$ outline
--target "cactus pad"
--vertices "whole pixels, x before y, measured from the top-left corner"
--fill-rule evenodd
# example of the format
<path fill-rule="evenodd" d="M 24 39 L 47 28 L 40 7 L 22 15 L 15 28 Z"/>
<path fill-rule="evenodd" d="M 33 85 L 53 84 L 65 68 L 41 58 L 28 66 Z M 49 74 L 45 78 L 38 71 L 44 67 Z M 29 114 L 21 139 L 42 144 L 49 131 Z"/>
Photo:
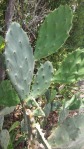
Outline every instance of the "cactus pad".
<path fill-rule="evenodd" d="M 72 16 L 73 18 L 72 12 L 69 6 L 65 5 L 66 6 L 61 6 L 57 9 L 51 12 L 45 19 L 45 20 L 42 25 L 39 31 L 38 39 L 36 44 L 35 53 L 34 52 L 35 57 L 37 60 L 44 57 L 48 56 L 56 52 L 57 52 L 57 51 L 65 42 L 69 35 L 69 32 L 71 28 L 72 24 Z"/>
<path fill-rule="evenodd" d="M 69 54 L 62 63 L 60 67 L 56 73 L 55 72 L 54 78 L 53 80 L 57 82 L 66 83 L 70 83 L 80 80 L 82 78 L 84 78 L 84 49 L 77 49 L 77 50 Z"/>
<path fill-rule="evenodd" d="M 5 55 L 7 71 L 11 81 L 20 98 L 23 100 L 23 99 L 27 98 L 28 95 L 30 90 L 30 86 L 32 79 L 34 66 L 34 62 L 33 51 L 30 45 L 29 40 L 26 33 L 22 30 L 19 24 L 15 22 L 13 22 L 10 26 L 6 35 L 6 42 Z"/>
<path fill-rule="evenodd" d="M 48 139 L 49 142 L 53 149 L 54 148 L 69 149 L 82 149 L 84 146 L 84 114 L 81 114 L 77 115 L 73 117 L 69 118 L 70 117 L 66 118 L 66 119 L 62 124 L 52 131 L 52 133 Z"/>
<path fill-rule="evenodd" d="M 10 138 L 9 133 L 6 129 L 3 129 L 0 133 L 0 144 L 3 149 L 7 149 L 9 142 Z"/>
<path fill-rule="evenodd" d="M 36 75 L 34 80 L 34 84 L 32 86 L 31 92 L 29 98 L 31 97 L 36 98 L 44 93 L 45 93 L 45 92 L 49 87 L 50 86 L 53 75 L 53 67 L 51 63 L 51 62 L 48 61 L 46 62 L 42 65 L 41 66 L 38 71 Z"/>

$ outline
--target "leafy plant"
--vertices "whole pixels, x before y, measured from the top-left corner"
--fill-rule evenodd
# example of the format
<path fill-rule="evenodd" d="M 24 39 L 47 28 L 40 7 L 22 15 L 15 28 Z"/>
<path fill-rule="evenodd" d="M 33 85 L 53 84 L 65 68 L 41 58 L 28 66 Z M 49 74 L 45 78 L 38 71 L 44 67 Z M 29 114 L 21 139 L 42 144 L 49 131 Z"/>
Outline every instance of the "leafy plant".
<path fill-rule="evenodd" d="M 9 80 L 4 80 L 6 81 L 2 81 L 0 85 L 0 105 L 4 106 L 2 105 L 6 106 L 10 106 L 8 107 L 13 106 L 14 106 L 18 104 L 19 104 L 20 100 L 18 96 L 12 86 Z M 11 103 L 11 101 L 12 101 L 12 102 Z"/>
<path fill-rule="evenodd" d="M 83 71 L 84 67 L 84 49 L 76 49 L 78 50 L 71 52 L 73 53 L 68 54 L 68 55 L 64 60 L 57 71 L 56 72 L 53 79 L 55 80 L 53 81 L 64 83 L 70 83 L 75 82 L 79 80 L 81 80 L 81 78 L 84 78 L 84 69 Z"/>
<path fill-rule="evenodd" d="M 3 37 L 1 35 L 0 38 L 0 54 L 5 47 L 5 42 Z"/>

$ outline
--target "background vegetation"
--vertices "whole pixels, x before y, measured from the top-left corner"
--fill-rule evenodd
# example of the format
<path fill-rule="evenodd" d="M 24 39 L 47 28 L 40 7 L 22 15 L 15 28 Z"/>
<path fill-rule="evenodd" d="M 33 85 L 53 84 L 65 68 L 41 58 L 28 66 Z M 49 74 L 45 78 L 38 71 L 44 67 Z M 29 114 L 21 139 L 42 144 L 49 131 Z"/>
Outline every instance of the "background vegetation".
<path fill-rule="evenodd" d="M 73 12 L 74 16 L 73 21 L 73 25 L 69 37 L 65 43 L 56 54 L 52 54 L 52 55 L 42 59 L 40 61 L 36 62 L 35 66 L 34 75 L 35 75 L 37 71 L 39 66 L 46 60 L 48 60 L 52 61 L 53 65 L 56 70 L 60 67 L 63 61 L 67 56 L 69 54 L 73 52 L 78 48 L 82 49 L 83 47 L 84 49 L 84 0 L 68 0 L 70 1 L 64 0 L 16 0 L 0 0 L 0 99 L 1 103 L 5 104 L 1 104 L 0 108 L 2 111 L 3 107 L 7 107 L 7 102 L 2 102 L 5 101 L 5 96 L 3 96 L 2 94 L 3 90 L 5 95 L 5 91 L 6 89 L 9 96 L 14 97 L 11 104 L 11 97 L 10 99 L 8 95 L 10 107 L 12 104 L 16 105 L 16 100 L 18 105 L 19 101 L 18 103 L 18 97 L 15 91 L 12 93 L 11 88 L 12 90 L 12 86 L 10 86 L 10 80 L 6 85 L 4 82 L 5 89 L 4 91 L 3 88 L 3 80 L 8 81 L 9 79 L 6 72 L 4 57 L 3 53 L 5 48 L 5 44 L 6 44 L 4 41 L 6 33 L 11 22 L 11 21 L 15 21 L 19 23 L 28 36 L 31 44 L 33 48 L 33 52 L 35 51 L 36 43 L 36 41 L 38 37 L 39 29 L 47 14 L 48 14 L 55 9 L 57 9 L 60 5 L 64 5 L 68 4 L 71 8 Z M 39 103 L 39 98 L 35 99 L 44 110 L 46 117 L 45 119 L 38 118 L 39 113 L 38 111 L 34 114 L 36 114 L 36 122 L 41 121 L 41 126 L 43 129 L 45 133 L 45 137 L 48 138 L 51 132 L 51 129 L 56 125 L 58 125 L 58 117 L 63 123 L 65 119 L 65 126 L 67 127 L 67 122 L 66 118 L 68 114 L 71 117 L 78 113 L 80 108 L 84 106 L 84 88 L 83 79 L 82 81 L 69 84 L 59 83 L 61 82 L 52 83 L 50 87 L 43 96 L 40 97 L 40 101 Z M 8 149 L 21 148 L 26 148 L 27 144 L 27 141 L 25 141 L 25 128 L 21 127 L 21 125 L 23 125 L 22 118 L 23 114 L 21 105 L 20 105 L 16 107 L 16 111 L 11 114 L 9 114 L 13 111 L 11 109 L 8 113 L 8 117 L 4 113 L 5 119 L 3 127 L 5 129 L 8 125 L 8 129 L 11 137 L 11 140 L 9 144 Z M 67 113 L 69 112 L 63 108 L 67 106 L 71 113 Z M 20 130 L 21 128 L 23 129 L 22 134 L 24 135 L 21 135 Z M 52 138 L 49 138 L 49 139 L 53 145 L 52 136 Z M 28 102 L 29 106 L 31 107 L 31 101 Z M 61 129 L 65 129 L 63 124 Z M 77 133 L 78 132 L 76 128 L 74 127 L 74 131 L 75 129 Z M 8 123 L 8 120 L 10 120 L 11 124 Z M 71 123 L 72 123 L 72 119 L 69 119 Z M 13 131 L 17 129 L 16 133 Z M 8 109 L 7 108 L 6 112 L 10 110 Z M 17 137 L 17 134 L 19 134 L 19 137 Z M 21 124 L 18 122 L 21 121 Z M 19 109 L 19 113 L 18 111 L 17 109 Z M 18 113 L 18 116 L 14 116 L 17 115 Z M 81 90 L 82 87 L 82 92 Z M 13 109 L 14 111 L 14 106 Z M 59 128 L 58 131 L 59 133 Z"/>

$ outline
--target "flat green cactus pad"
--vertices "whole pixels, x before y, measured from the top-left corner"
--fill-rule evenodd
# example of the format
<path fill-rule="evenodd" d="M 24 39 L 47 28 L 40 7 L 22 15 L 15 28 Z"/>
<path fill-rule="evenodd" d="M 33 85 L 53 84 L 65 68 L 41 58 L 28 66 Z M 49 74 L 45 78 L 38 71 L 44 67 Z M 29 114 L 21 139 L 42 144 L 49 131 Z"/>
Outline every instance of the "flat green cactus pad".
<path fill-rule="evenodd" d="M 41 26 L 36 44 L 35 53 L 34 52 L 35 59 L 39 60 L 40 59 L 44 57 L 48 56 L 56 52 L 57 52 L 57 51 L 65 42 L 69 35 L 69 32 L 71 28 L 72 24 L 72 19 L 73 17 L 72 12 L 69 6 L 65 5 L 66 6 L 61 6 L 57 9 L 53 11 L 50 13 L 49 14 L 45 19 L 42 25 Z"/>
<path fill-rule="evenodd" d="M 48 139 L 49 142 L 53 149 L 54 148 L 69 149 L 83 149 L 84 145 L 84 114 L 79 114 L 75 116 L 70 118 L 69 117 L 65 119 L 65 121 L 59 126 L 55 129 L 55 127 L 53 130 L 49 138 Z"/>
<path fill-rule="evenodd" d="M 30 86 L 32 79 L 34 66 L 34 62 L 33 51 L 30 45 L 29 40 L 26 33 L 24 32 L 18 23 L 14 22 L 10 25 L 10 26 L 6 35 L 6 42 L 5 55 L 7 71 L 11 81 L 20 98 L 23 100 L 23 99 L 27 98 L 28 95 L 30 90 Z"/>
<path fill-rule="evenodd" d="M 53 75 L 53 67 L 51 63 L 51 62 L 48 61 L 46 62 L 42 65 L 41 66 L 38 71 L 36 75 L 34 80 L 34 84 L 32 86 L 31 92 L 29 98 L 32 99 L 30 97 L 36 98 L 44 93 L 45 93 L 45 92 L 49 87 L 50 86 Z"/>
<path fill-rule="evenodd" d="M 10 138 L 8 130 L 4 129 L 0 132 L 0 144 L 3 149 L 7 149 L 10 139 Z"/>

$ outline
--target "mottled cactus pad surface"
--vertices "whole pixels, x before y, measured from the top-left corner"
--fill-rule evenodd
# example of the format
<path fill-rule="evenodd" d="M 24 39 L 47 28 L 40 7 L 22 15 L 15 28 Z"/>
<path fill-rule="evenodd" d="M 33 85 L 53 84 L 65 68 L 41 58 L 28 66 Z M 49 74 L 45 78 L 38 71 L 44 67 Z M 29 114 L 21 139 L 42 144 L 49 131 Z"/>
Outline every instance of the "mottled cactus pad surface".
<path fill-rule="evenodd" d="M 72 19 L 73 17 L 72 12 L 69 6 L 65 5 L 66 6 L 61 6 L 57 9 L 51 12 L 45 19 L 41 27 L 40 27 L 38 39 L 36 43 L 35 54 L 34 52 L 35 58 L 36 60 L 37 58 L 37 60 L 44 57 L 48 56 L 56 52 L 57 52 L 57 51 L 64 43 L 68 37 L 69 36 L 69 32 L 71 28 L 72 24 Z"/>
<path fill-rule="evenodd" d="M 5 55 L 7 70 L 7 72 L 13 85 L 17 92 L 20 98 L 23 99 L 27 98 L 28 95 L 30 90 L 30 86 L 33 74 L 34 64 L 33 50 L 32 49 L 29 43 L 29 40 L 26 33 L 22 30 L 19 24 L 14 22 L 14 23 L 11 24 L 8 31 L 6 35 L 6 42 Z"/>

